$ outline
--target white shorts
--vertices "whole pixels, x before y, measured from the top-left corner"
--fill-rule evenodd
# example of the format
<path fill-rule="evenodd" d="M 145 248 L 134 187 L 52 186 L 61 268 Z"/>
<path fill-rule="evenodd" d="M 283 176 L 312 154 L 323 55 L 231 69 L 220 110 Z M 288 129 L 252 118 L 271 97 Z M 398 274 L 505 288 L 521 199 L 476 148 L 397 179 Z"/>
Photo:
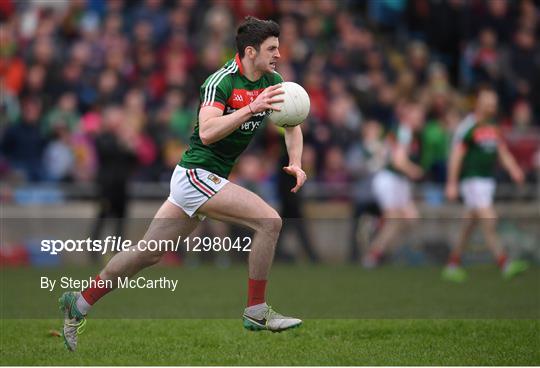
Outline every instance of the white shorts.
<path fill-rule="evenodd" d="M 209 199 L 214 195 L 230 181 L 206 170 L 200 168 L 194 169 L 187 169 L 177 165 L 175 170 L 172 175 L 170 183 L 170 194 L 168 198 L 170 202 L 183 209 L 185 213 L 191 217 L 194 217 L 197 210 Z"/>
<path fill-rule="evenodd" d="M 473 177 L 462 180 L 460 184 L 461 193 L 467 208 L 474 209 L 482 209 L 491 207 L 493 204 L 493 199 L 496 185 L 494 179 L 490 178 Z"/>
<path fill-rule="evenodd" d="M 378 204 L 383 210 L 402 209 L 409 207 L 412 203 L 412 194 L 411 183 L 407 178 L 387 170 L 383 170 L 378 172 L 373 179 L 372 185 L 374 194 Z"/>

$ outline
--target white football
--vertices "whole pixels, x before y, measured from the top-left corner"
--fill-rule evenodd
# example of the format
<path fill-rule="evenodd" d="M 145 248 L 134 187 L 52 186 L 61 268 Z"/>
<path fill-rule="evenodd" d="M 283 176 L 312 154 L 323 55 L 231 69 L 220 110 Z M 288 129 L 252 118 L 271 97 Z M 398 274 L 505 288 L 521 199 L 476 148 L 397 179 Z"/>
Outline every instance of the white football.
<path fill-rule="evenodd" d="M 276 97 L 281 98 L 285 101 L 273 104 L 275 106 L 281 109 L 280 111 L 273 110 L 267 118 L 274 124 L 281 127 L 292 127 L 298 125 L 304 121 L 309 114 L 310 106 L 310 100 L 308 95 L 304 88 L 298 84 L 293 82 L 282 82 L 281 87 L 285 93 Z"/>

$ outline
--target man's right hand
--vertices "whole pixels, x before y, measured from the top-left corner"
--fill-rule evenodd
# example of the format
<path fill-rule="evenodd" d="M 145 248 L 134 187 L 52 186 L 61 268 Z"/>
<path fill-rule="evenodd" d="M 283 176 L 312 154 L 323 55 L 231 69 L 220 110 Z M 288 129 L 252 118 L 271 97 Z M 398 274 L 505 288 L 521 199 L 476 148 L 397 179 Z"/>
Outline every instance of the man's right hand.
<path fill-rule="evenodd" d="M 525 180 L 525 176 L 521 168 L 517 167 L 515 169 L 510 172 L 510 175 L 513 180 L 516 184 L 521 185 L 523 184 Z"/>
<path fill-rule="evenodd" d="M 254 114 L 263 112 L 267 110 L 273 110 L 280 111 L 280 109 L 272 105 L 284 101 L 284 99 L 276 97 L 277 96 L 284 94 L 284 92 L 281 88 L 281 84 L 277 84 L 267 88 L 253 101 L 249 104 L 250 112 L 251 110 Z"/>

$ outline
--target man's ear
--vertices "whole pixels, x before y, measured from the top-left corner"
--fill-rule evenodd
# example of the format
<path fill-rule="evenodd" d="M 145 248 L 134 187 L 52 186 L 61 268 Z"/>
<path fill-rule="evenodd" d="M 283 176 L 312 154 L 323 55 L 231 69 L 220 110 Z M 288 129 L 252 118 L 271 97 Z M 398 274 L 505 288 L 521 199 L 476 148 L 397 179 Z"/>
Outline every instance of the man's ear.
<path fill-rule="evenodd" d="M 257 54 L 257 50 L 252 46 L 247 46 L 245 49 L 245 55 L 249 56 L 248 57 L 248 58 L 253 59 L 255 58 Z"/>

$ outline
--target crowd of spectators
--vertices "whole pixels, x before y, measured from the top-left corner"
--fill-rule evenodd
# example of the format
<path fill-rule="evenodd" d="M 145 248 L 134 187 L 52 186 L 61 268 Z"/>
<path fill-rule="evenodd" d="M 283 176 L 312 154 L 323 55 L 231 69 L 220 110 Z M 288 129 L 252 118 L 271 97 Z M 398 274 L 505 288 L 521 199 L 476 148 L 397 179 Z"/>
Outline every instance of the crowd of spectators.
<path fill-rule="evenodd" d="M 343 184 L 359 178 L 384 164 L 384 146 L 379 137 L 396 126 L 396 105 L 403 99 L 416 95 L 425 105 L 429 114 L 423 132 L 422 163 L 431 181 L 444 181 L 450 136 L 458 123 L 471 108 L 475 90 L 486 83 L 496 88 L 500 97 L 499 123 L 521 165 L 532 177 L 539 141 L 540 76 L 539 1 L 475 0 L 371 0 L 363 1 L 307 0 L 261 1 L 251 0 L 141 0 L 54 0 L 24 1 L 2 0 L 0 7 L 0 119 L 0 178 L 15 181 L 90 182 L 98 176 L 100 162 L 97 142 L 112 131 L 118 138 L 118 144 L 133 153 L 132 181 L 167 181 L 187 144 L 195 122 L 199 99 L 199 88 L 204 79 L 235 54 L 234 39 L 237 24 L 247 15 L 276 20 L 281 25 L 279 71 L 286 80 L 296 81 L 305 87 L 311 98 L 311 115 L 303 127 L 305 139 L 304 167 L 310 178 L 323 183 Z M 275 176 L 284 147 L 278 131 L 267 126 L 254 142 L 235 174 L 241 179 L 245 170 L 254 181 L 269 181 Z M 120 118 L 107 123 L 106 110 L 113 107 Z"/>

